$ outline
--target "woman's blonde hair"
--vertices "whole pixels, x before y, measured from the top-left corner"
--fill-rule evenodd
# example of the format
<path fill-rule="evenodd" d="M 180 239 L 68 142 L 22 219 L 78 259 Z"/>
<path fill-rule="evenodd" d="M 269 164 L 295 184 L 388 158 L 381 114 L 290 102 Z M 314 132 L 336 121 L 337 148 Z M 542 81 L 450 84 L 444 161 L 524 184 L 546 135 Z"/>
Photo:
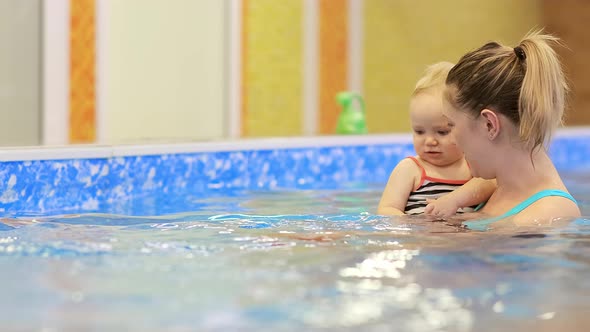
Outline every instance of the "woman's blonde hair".
<path fill-rule="evenodd" d="M 449 72 L 454 66 L 451 62 L 438 62 L 427 67 L 424 72 L 423 76 L 419 79 L 411 96 L 415 96 L 421 93 L 432 90 L 438 90 L 442 91 L 444 89 L 447 76 Z"/>
<path fill-rule="evenodd" d="M 458 108 L 466 110 L 476 116 L 485 108 L 492 109 L 506 116 L 519 127 L 519 137 L 529 147 L 533 149 L 547 145 L 555 129 L 561 124 L 565 106 L 565 97 L 568 89 L 558 56 L 552 46 L 559 44 L 559 39 L 551 35 L 543 34 L 539 31 L 532 31 L 514 48 L 492 42 L 464 55 L 449 73 L 446 82 L 450 88 L 447 99 Z"/>

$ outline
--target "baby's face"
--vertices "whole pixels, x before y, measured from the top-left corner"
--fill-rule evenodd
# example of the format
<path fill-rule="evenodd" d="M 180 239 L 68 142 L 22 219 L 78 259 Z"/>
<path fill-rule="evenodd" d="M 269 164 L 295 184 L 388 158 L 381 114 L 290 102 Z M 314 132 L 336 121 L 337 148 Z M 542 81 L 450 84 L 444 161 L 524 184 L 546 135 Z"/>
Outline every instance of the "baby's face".
<path fill-rule="evenodd" d="M 413 133 L 413 141 L 415 150 L 420 158 L 436 166 L 447 166 L 463 158 L 463 153 L 456 143 L 454 137 L 451 133 L 452 128 L 448 120 L 443 114 L 442 110 L 443 106 L 443 101 L 441 93 L 422 93 L 413 97 L 410 103 L 410 116 Z"/>

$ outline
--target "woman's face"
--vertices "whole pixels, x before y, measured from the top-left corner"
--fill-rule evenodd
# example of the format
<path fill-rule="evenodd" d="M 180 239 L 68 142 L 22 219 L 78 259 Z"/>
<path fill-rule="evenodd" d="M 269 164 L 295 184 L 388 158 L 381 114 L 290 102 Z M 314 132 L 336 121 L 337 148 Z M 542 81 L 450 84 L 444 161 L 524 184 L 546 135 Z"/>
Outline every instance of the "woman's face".
<path fill-rule="evenodd" d="M 491 147 L 485 129 L 485 125 L 482 125 L 481 118 L 475 118 L 464 110 L 458 109 L 449 102 L 447 98 L 443 98 L 443 113 L 448 120 L 452 129 L 451 133 L 458 145 L 463 151 L 465 159 L 469 163 L 473 176 L 489 179 L 495 177 L 491 168 L 490 162 L 494 155 L 490 155 Z"/>

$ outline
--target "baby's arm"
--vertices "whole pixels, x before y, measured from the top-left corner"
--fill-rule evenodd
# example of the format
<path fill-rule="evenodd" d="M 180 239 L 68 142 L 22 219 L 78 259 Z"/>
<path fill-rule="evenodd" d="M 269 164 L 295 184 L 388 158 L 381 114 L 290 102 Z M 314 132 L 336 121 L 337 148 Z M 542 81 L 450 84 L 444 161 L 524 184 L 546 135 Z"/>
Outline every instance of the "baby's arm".
<path fill-rule="evenodd" d="M 404 159 L 395 167 L 390 176 L 387 184 L 383 192 L 378 208 L 378 214 L 385 215 L 404 215 L 405 208 L 409 196 L 414 187 L 415 177 L 418 169 L 415 163 L 409 159 Z"/>
<path fill-rule="evenodd" d="M 455 214 L 459 208 L 471 206 L 484 202 L 492 195 L 496 188 L 496 180 L 487 180 L 480 178 L 473 178 L 466 183 L 452 192 L 445 195 L 435 200 L 429 201 L 429 203 L 425 209 L 425 214 L 432 215 L 439 217 L 449 217 Z"/>

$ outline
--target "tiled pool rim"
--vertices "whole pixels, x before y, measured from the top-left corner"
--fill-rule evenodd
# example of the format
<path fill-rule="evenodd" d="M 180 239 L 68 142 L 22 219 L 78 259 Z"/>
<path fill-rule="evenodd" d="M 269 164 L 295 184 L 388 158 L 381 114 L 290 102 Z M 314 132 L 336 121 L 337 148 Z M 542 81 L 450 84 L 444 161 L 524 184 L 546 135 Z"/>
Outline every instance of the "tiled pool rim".
<path fill-rule="evenodd" d="M 175 195 L 189 194 L 205 196 L 212 193 L 218 194 L 229 190 L 336 189 L 347 183 L 385 183 L 391 170 L 399 160 L 414 153 L 409 133 L 385 135 L 337 136 L 253 139 L 230 141 L 129 145 L 10 148 L 0 149 L 0 214 L 11 215 L 23 210 L 33 214 L 48 211 L 63 210 L 75 205 L 78 212 L 86 210 L 92 212 L 105 203 L 132 199 L 138 196 L 170 194 Z M 582 171 L 590 169 L 590 128 L 565 128 L 558 131 L 553 140 L 550 150 L 551 157 L 559 171 Z"/>

